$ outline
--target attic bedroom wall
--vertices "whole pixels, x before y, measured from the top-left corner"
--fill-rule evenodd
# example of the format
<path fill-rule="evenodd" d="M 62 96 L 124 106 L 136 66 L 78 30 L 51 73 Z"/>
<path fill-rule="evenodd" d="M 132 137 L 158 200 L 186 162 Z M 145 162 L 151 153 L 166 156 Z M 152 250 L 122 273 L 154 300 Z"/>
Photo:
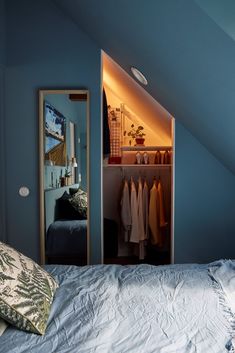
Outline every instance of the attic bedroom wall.
<path fill-rule="evenodd" d="M 6 236 L 5 231 L 5 186 L 4 153 L 4 99 L 4 95 L 5 73 L 5 43 L 5 0 L 0 0 L 0 160 L 1 166 L 0 181 L 0 234 L 0 240 L 4 241 Z"/>
<path fill-rule="evenodd" d="M 39 218 L 38 165 L 38 91 L 41 87 L 45 89 L 82 88 L 90 90 L 90 121 L 92 128 L 90 132 L 90 160 L 91 226 L 92 239 L 91 244 L 91 259 L 93 263 L 99 262 L 100 258 L 96 251 L 97 247 L 101 249 L 100 242 L 100 167 L 101 146 L 100 137 L 100 118 L 101 114 L 100 93 L 100 49 L 49 0 L 32 1 L 28 0 L 7 0 L 6 4 L 7 18 L 7 58 L 6 81 L 6 118 L 5 122 L 6 158 L 6 193 L 7 197 L 6 212 L 7 240 L 10 244 L 34 259 L 39 261 Z M 21 185 L 29 186 L 30 194 L 28 198 L 22 198 L 17 194 Z"/>
<path fill-rule="evenodd" d="M 235 238 L 235 178 L 234 174 L 223 166 L 213 155 L 192 136 L 190 132 L 186 129 L 178 122 L 176 116 L 175 129 L 175 221 L 175 263 L 194 262 L 204 263 L 222 258 L 234 258 Z"/>
<path fill-rule="evenodd" d="M 91 95 L 91 182 L 92 206 L 91 210 L 92 254 L 93 263 L 100 262 L 100 184 L 100 94 L 100 49 L 48 1 L 44 0 L 37 1 L 23 0 L 19 1 L 7 0 L 7 46 L 6 99 L 5 130 L 0 126 L 1 139 L 0 154 L 2 169 L 4 165 L 2 158 L 3 148 L 2 135 L 5 135 L 6 145 L 6 176 L 7 216 L 6 220 L 7 230 L 7 242 L 38 260 L 39 253 L 38 214 L 38 123 L 38 88 L 76 88 L 81 87 L 90 89 Z M 234 257 L 233 251 L 235 243 L 234 231 L 235 227 L 235 177 L 204 148 L 178 121 L 176 115 L 176 124 L 175 217 L 175 262 L 202 262 L 222 257 Z M 21 199 L 18 195 L 19 185 L 28 185 L 31 193 L 28 199 Z M 0 0 L 0 46 L 4 43 L 2 39 L 4 24 L 3 0 Z M 2 201 L 3 184 L 1 179 L 0 190 L 0 232 L 2 227 L 3 208 Z M 0 69 L 2 75 L 6 69 L 2 55 L 4 49 L 0 53 Z M 2 87 L 2 78 L 0 78 L 0 87 Z M 0 173 L 0 179 L 4 174 Z M 0 97 L 2 104 L 2 93 Z"/>

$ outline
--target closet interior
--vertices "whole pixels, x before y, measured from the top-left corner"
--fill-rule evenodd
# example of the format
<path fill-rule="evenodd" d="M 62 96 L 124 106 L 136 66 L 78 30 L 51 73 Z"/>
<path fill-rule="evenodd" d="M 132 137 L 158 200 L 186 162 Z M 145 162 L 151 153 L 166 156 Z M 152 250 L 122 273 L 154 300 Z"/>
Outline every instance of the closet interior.
<path fill-rule="evenodd" d="M 173 140 L 174 119 L 166 110 L 147 93 L 145 89 L 113 61 L 110 57 L 103 53 L 103 209 L 103 259 L 104 263 L 130 264 L 147 263 L 156 265 L 161 264 L 170 264 L 173 260 L 173 153 L 174 149 Z"/>

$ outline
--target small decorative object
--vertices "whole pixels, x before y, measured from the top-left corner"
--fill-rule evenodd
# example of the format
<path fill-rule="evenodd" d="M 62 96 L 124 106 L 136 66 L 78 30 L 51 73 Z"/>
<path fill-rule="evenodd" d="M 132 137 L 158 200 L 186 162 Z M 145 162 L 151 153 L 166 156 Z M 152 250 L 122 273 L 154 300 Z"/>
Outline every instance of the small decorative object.
<path fill-rule="evenodd" d="M 124 136 L 129 136 L 134 140 L 136 141 L 136 145 L 143 145 L 145 140 L 144 137 L 146 134 L 143 132 L 144 128 L 144 127 L 140 125 L 139 125 L 136 129 L 134 124 L 132 124 L 131 127 L 130 131 L 124 131 Z M 129 142 L 130 144 L 130 141 Z"/>
<path fill-rule="evenodd" d="M 67 186 L 71 184 L 71 171 L 69 171 L 66 167 L 65 172 L 65 185 Z"/>
<path fill-rule="evenodd" d="M 143 157 L 143 164 L 149 164 L 149 157 L 147 152 L 144 152 Z"/>
<path fill-rule="evenodd" d="M 161 153 L 158 149 L 158 151 L 156 151 L 154 162 L 156 164 L 161 164 Z"/>
<path fill-rule="evenodd" d="M 136 155 L 136 164 L 142 164 L 142 161 L 143 157 L 141 153 L 139 152 L 137 152 Z"/>
<path fill-rule="evenodd" d="M 170 154 L 168 150 L 166 150 L 164 154 L 164 164 L 170 164 L 171 163 L 170 160 Z"/>
<path fill-rule="evenodd" d="M 66 178 L 62 176 L 60 178 L 60 186 L 63 187 L 66 185 Z"/>

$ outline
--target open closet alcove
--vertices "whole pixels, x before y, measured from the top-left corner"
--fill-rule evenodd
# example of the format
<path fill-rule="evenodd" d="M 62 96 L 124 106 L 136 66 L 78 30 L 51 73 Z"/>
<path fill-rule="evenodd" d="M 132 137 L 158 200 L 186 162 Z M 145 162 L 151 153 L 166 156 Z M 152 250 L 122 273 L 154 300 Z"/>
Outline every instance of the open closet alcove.
<path fill-rule="evenodd" d="M 103 52 L 103 188 L 103 263 L 129 264 L 146 263 L 157 265 L 173 263 L 173 183 L 174 137 L 174 118 L 156 101 L 129 75 L 107 55 Z"/>

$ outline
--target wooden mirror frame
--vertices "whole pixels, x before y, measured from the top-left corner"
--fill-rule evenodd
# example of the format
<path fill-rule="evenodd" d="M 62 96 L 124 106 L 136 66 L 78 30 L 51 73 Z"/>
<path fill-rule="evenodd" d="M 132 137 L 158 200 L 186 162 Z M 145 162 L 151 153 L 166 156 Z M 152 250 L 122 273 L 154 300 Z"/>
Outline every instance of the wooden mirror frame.
<path fill-rule="evenodd" d="M 87 151 L 86 155 L 87 161 L 87 196 L 88 200 L 87 219 L 87 264 L 90 264 L 90 207 L 89 186 L 90 180 L 89 176 L 90 164 L 90 155 L 89 151 L 90 141 L 90 103 L 89 92 L 88 90 L 72 89 L 40 89 L 39 92 L 39 220 L 40 248 L 40 264 L 44 266 L 46 257 L 45 254 L 45 206 L 44 183 L 44 111 L 43 107 L 44 99 L 45 95 L 50 94 L 64 94 L 77 96 L 76 100 L 85 100 L 86 97 L 87 103 L 86 123 L 87 131 Z"/>

